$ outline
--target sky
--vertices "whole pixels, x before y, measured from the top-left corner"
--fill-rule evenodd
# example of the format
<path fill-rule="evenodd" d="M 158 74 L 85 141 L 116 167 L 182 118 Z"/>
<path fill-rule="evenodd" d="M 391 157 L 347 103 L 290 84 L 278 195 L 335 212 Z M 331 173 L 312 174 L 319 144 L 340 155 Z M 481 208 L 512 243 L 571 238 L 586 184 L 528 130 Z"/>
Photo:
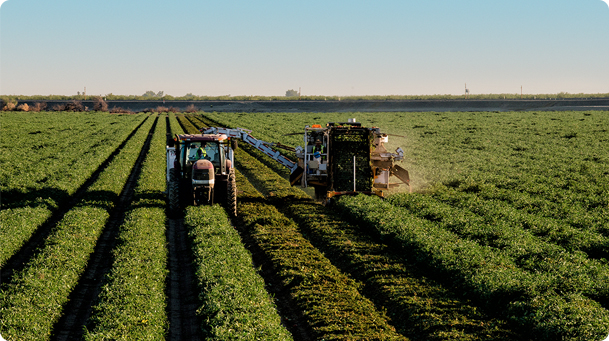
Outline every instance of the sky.
<path fill-rule="evenodd" d="M 466 84 L 471 94 L 518 93 L 522 90 L 525 94 L 572 93 L 609 93 L 609 6 L 601 0 L 377 0 L 373 1 L 343 0 L 276 1 L 134 0 L 7 0 L 0 6 L 0 95 L 74 95 L 85 90 L 92 95 L 140 95 L 150 90 L 180 97 L 189 93 L 202 96 L 245 95 L 283 96 L 288 89 L 301 90 L 302 95 L 351 96 L 364 95 L 404 95 L 463 94 Z"/>

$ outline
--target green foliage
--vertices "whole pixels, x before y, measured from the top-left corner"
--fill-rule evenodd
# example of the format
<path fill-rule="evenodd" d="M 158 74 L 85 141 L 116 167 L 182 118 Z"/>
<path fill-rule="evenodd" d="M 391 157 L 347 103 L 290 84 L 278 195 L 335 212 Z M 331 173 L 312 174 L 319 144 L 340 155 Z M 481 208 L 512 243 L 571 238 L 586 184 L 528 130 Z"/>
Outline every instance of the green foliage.
<path fill-rule="evenodd" d="M 185 224 L 189 230 L 189 235 L 192 241 L 198 285 L 200 290 L 199 297 L 201 303 L 198 312 L 204 322 L 202 327 L 206 339 L 215 340 L 240 339 L 245 340 L 292 340 L 291 336 L 283 326 L 275 308 L 272 299 L 266 291 L 264 282 L 254 269 L 251 256 L 242 243 L 238 233 L 230 224 L 227 215 L 220 205 L 209 206 L 187 207 Z"/>
<path fill-rule="evenodd" d="M 152 124 L 152 120 L 147 120 L 102 173 L 93 185 L 89 187 L 83 199 L 71 210 L 66 214 L 49 235 L 39 253 L 29 261 L 23 270 L 15 274 L 11 282 L 6 284 L 0 292 L 0 328 L 5 338 L 23 340 L 36 340 L 49 337 L 53 326 L 58 320 L 70 293 L 76 285 L 87 264 L 90 256 L 109 216 L 109 212 L 120 194 Z"/>
<path fill-rule="evenodd" d="M 358 292 L 359 285 L 332 265 L 329 260 L 300 233 L 296 224 L 287 218 L 273 206 L 261 200 L 261 195 L 238 173 L 238 187 L 244 192 L 239 195 L 239 215 L 242 219 L 248 234 L 265 255 L 276 272 L 284 288 L 288 290 L 314 331 L 317 339 L 334 340 L 404 340 L 387 322 L 386 317 L 374 307 L 372 303 Z M 270 173 L 257 172 L 259 177 L 254 181 L 262 187 L 266 176 L 275 177 Z M 250 176 L 259 165 L 252 165 L 251 169 L 246 171 Z M 244 170 L 244 163 L 238 163 L 237 167 Z M 243 154 L 235 159 L 243 158 Z"/>
<path fill-rule="evenodd" d="M 163 193 L 165 186 L 164 172 L 165 164 L 165 120 L 162 116 L 158 121 L 135 191 L 134 196 L 126 215 L 124 224 L 120 227 L 117 246 L 113 251 L 114 262 L 101 290 L 99 301 L 93 308 L 93 312 L 89 322 L 90 327 L 85 336 L 85 340 L 111 339 L 115 340 L 162 339 L 166 336 L 168 324 L 165 308 L 167 298 L 165 294 L 165 280 L 167 273 L 167 251 L 165 235 L 165 199 Z"/>
<path fill-rule="evenodd" d="M 2 130 L 0 137 L 0 161 L 3 165 L 0 169 L 0 189 L 2 193 L 2 209 L 0 213 L 0 238 L 3 242 L 0 251 L 0 265 L 9 259 L 43 222 L 50 217 L 60 204 L 68 200 L 76 191 L 144 119 L 144 115 L 114 115 L 79 113 L 26 113 L 11 112 L 1 114 Z"/>
<path fill-rule="evenodd" d="M 597 302 L 581 294 L 587 291 L 590 296 L 600 282 L 590 283 L 598 278 L 573 277 L 571 282 L 561 275 L 559 282 L 552 279 L 553 275 L 542 268 L 532 271 L 520 268 L 517 260 L 502 252 L 463 238 L 435 224 L 433 220 L 427 220 L 416 217 L 391 204 L 374 197 L 359 196 L 339 199 L 338 206 L 353 222 L 357 222 L 365 229 L 402 246 L 409 258 L 428 265 L 429 269 L 436 272 L 436 276 L 446 278 L 463 291 L 474 297 L 485 306 L 503 311 L 506 317 L 528 329 L 538 340 L 553 340 L 562 338 L 572 340 L 584 340 L 602 337 L 602 330 L 609 322 L 609 313 Z M 599 295 L 606 297 L 606 289 L 600 289 Z M 589 285 L 588 289 L 584 288 L 578 289 L 582 284 Z M 588 319 L 587 325 L 581 324 L 584 319 Z M 606 274 L 596 272 L 598 277 Z M 565 281 L 563 287 L 560 280 Z M 570 307 L 571 302 L 576 305 Z"/>

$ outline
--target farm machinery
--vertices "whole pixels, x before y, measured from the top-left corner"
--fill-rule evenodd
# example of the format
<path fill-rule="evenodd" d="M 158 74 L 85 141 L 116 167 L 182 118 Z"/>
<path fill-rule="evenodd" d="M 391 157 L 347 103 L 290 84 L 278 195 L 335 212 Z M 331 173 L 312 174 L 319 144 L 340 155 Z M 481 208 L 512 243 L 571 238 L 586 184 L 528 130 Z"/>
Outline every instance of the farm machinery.
<path fill-rule="evenodd" d="M 236 215 L 237 191 L 235 176 L 235 171 L 233 167 L 234 158 L 233 147 L 231 142 L 225 134 L 185 134 L 176 135 L 174 139 L 168 139 L 168 144 L 166 148 L 167 162 L 167 170 L 166 174 L 168 202 L 171 211 L 175 212 L 184 206 L 193 204 L 198 205 L 218 203 L 224 203 L 230 215 Z"/>
<path fill-rule="evenodd" d="M 314 186 L 316 199 L 330 200 L 333 196 L 339 195 L 360 193 L 373 194 L 383 197 L 389 189 L 397 187 L 401 183 L 390 183 L 390 177 L 394 176 L 408 186 L 410 191 L 410 180 L 408 171 L 395 163 L 404 159 L 404 151 L 398 147 L 394 153 L 388 152 L 384 144 L 388 142 L 388 135 L 380 132 L 380 128 L 374 127 L 370 128 L 364 127 L 353 119 L 348 122 L 328 123 L 325 128 L 320 125 L 305 126 L 304 147 L 294 148 L 302 174 L 293 171 L 290 180 L 293 185 L 300 181 L 302 187 Z"/>
<path fill-rule="evenodd" d="M 214 127 L 201 129 L 202 134 L 190 135 L 176 135 L 175 145 L 167 147 L 167 176 L 169 201 L 171 209 L 176 209 L 185 204 L 202 204 L 225 203 L 232 215 L 236 214 L 236 188 L 234 172 L 234 151 L 238 140 L 245 142 L 290 170 L 290 183 L 295 186 L 298 182 L 304 188 L 314 186 L 316 199 L 327 201 L 337 195 L 364 193 L 382 196 L 391 188 L 399 186 L 401 183 L 389 183 L 390 176 L 394 176 L 410 187 L 409 172 L 395 163 L 404 159 L 404 151 L 398 147 L 395 153 L 388 152 L 384 145 L 388 140 L 388 135 L 380 132 L 379 128 L 365 128 L 353 118 L 349 122 L 329 123 L 324 127 L 320 125 L 306 126 L 304 132 L 304 147 L 300 146 L 294 148 L 277 143 L 270 143 L 254 138 L 249 130 Z M 298 161 L 293 161 L 273 148 L 293 151 Z"/>

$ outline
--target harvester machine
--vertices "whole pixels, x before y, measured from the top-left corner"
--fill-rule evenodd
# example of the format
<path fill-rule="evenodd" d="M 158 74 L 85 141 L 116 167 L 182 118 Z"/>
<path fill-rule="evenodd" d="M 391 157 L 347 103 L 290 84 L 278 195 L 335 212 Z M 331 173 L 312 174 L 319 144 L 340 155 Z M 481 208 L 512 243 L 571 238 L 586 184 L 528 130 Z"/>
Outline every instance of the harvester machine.
<path fill-rule="evenodd" d="M 395 153 L 388 152 L 384 145 L 388 140 L 388 135 L 380 132 L 379 128 L 365 128 L 353 118 L 349 122 L 329 123 L 324 128 L 320 125 L 305 126 L 303 147 L 292 148 L 278 143 L 269 143 L 252 137 L 250 130 L 213 127 L 202 129 L 203 137 L 208 134 L 222 136 L 243 141 L 275 160 L 290 170 L 290 183 L 295 186 L 298 182 L 304 188 L 311 186 L 315 188 L 315 198 L 326 201 L 337 195 L 361 193 L 374 194 L 383 197 L 389 189 L 399 186 L 401 183 L 390 183 L 390 177 L 394 176 L 410 187 L 409 172 L 395 163 L 404 159 L 404 151 L 398 147 Z M 296 163 L 273 148 L 280 148 L 293 151 L 298 159 Z"/>
<path fill-rule="evenodd" d="M 325 128 L 320 125 L 306 126 L 304 134 L 304 148 L 299 146 L 295 150 L 301 172 L 293 172 L 290 180 L 293 185 L 300 181 L 302 187 L 314 186 L 316 199 L 328 200 L 334 196 L 339 195 L 360 193 L 373 194 L 383 197 L 387 191 L 400 185 L 402 183 L 390 183 L 390 177 L 394 176 L 410 188 L 410 180 L 408 171 L 395 163 L 404 159 L 404 151 L 398 147 L 394 153 L 388 152 L 384 144 L 388 142 L 388 135 L 380 132 L 379 128 L 374 127 L 370 128 L 364 127 L 353 119 L 348 122 L 328 123 Z"/>

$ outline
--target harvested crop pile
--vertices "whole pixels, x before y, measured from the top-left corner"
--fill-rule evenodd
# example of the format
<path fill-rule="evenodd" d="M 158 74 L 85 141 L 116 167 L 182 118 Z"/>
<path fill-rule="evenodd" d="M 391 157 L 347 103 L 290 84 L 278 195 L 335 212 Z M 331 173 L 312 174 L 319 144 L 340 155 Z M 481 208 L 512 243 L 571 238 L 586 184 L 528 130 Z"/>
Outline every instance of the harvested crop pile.
<path fill-rule="evenodd" d="M 355 157 L 356 181 L 356 190 L 361 191 L 371 191 L 373 183 L 372 170 L 370 164 L 370 150 L 372 141 L 369 130 L 356 130 L 346 129 L 344 130 L 339 130 L 330 137 L 331 153 L 334 159 L 332 168 L 334 182 L 333 185 L 335 191 L 353 191 L 354 155 Z"/>

